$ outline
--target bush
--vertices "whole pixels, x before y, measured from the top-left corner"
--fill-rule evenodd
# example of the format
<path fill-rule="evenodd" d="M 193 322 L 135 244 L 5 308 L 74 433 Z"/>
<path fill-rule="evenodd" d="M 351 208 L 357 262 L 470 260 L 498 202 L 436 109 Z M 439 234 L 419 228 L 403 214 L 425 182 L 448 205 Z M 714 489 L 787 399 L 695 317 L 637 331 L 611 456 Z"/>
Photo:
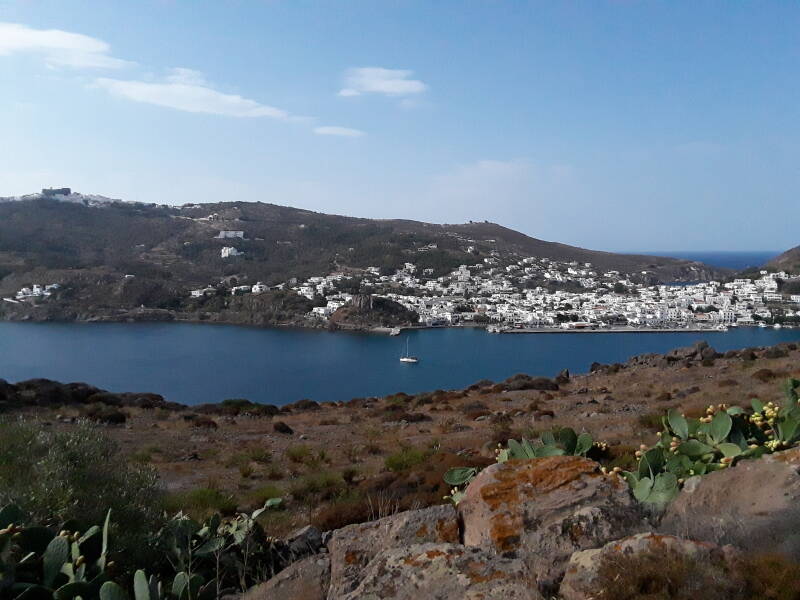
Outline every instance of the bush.
<path fill-rule="evenodd" d="M 127 421 L 127 414 L 123 411 L 116 407 L 100 403 L 95 403 L 87 406 L 85 410 L 85 416 L 91 420 L 99 423 L 116 425 L 123 424 Z"/>
<path fill-rule="evenodd" d="M 310 448 L 306 445 L 289 446 L 285 451 L 285 455 L 288 460 L 295 463 L 305 464 L 313 461 L 313 454 Z"/>
<path fill-rule="evenodd" d="M 143 548 L 143 535 L 160 522 L 160 495 L 155 471 L 147 465 L 127 462 L 116 444 L 90 423 L 80 423 L 69 431 L 55 431 L 35 421 L 8 420 L 0 422 L 0 505 L 16 504 L 34 520 L 43 523 L 58 523 L 77 516 L 85 526 L 103 522 L 109 509 L 113 515 L 115 540 L 124 548 Z"/>
<path fill-rule="evenodd" d="M 423 462 L 429 457 L 429 453 L 415 448 L 405 448 L 385 458 L 385 466 L 389 471 L 398 472 L 406 470 Z"/>
<path fill-rule="evenodd" d="M 372 508 L 369 501 L 357 495 L 350 495 L 319 508 L 312 517 L 311 521 L 314 526 L 323 531 L 328 531 L 341 528 L 351 524 L 369 521 L 372 515 Z"/>
<path fill-rule="evenodd" d="M 267 500 L 274 498 L 278 498 L 282 497 L 282 490 L 278 487 L 274 485 L 266 485 L 253 490 L 250 494 L 249 499 L 252 504 L 257 507 L 263 506 Z"/>
<path fill-rule="evenodd" d="M 204 519 L 218 512 L 222 514 L 233 514 L 237 507 L 232 497 L 215 488 L 203 487 L 187 491 L 175 493 L 165 497 L 164 506 L 168 512 L 173 513 L 182 511 L 197 519 Z"/>
<path fill-rule="evenodd" d="M 268 464 L 271 462 L 272 458 L 271 452 L 265 448 L 258 446 L 254 446 L 247 449 L 247 453 L 251 461 L 261 464 Z"/>
<path fill-rule="evenodd" d="M 662 411 L 639 415 L 637 419 L 639 425 L 654 431 L 661 431 L 664 415 Z"/>
<path fill-rule="evenodd" d="M 342 494 L 345 488 L 345 484 L 341 477 L 338 473 L 327 471 L 320 472 L 307 475 L 297 480 L 291 484 L 289 491 L 293 498 L 298 501 L 303 502 L 326 500 L 331 500 Z"/>

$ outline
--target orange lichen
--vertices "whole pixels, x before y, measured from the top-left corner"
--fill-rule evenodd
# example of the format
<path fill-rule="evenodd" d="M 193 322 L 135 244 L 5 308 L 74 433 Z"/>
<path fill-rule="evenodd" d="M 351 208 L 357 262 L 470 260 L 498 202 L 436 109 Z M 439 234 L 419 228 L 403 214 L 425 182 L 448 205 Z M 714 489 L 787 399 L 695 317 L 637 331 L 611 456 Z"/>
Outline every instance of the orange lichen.
<path fill-rule="evenodd" d="M 482 498 L 493 511 L 504 505 L 508 506 L 518 504 L 520 500 L 520 493 L 524 491 L 527 498 L 546 493 L 577 480 L 586 475 L 596 474 L 597 464 L 585 458 L 570 456 L 556 456 L 525 461 L 509 461 L 494 472 L 495 482 L 483 486 L 480 491 Z"/>
<path fill-rule="evenodd" d="M 449 543 L 457 543 L 459 540 L 459 535 L 458 524 L 454 519 L 450 520 L 439 519 L 436 524 L 436 528 L 438 541 Z"/>
<path fill-rule="evenodd" d="M 490 535 L 495 547 L 501 551 L 510 551 L 518 547 L 524 527 L 522 511 L 517 508 L 523 502 L 577 481 L 584 477 L 597 477 L 597 463 L 581 457 L 567 456 L 557 456 L 524 461 L 508 461 L 493 472 L 494 481 L 483 486 L 479 490 L 480 496 L 492 512 Z"/>
<path fill-rule="evenodd" d="M 506 579 L 507 575 L 501 571 L 495 570 L 487 574 L 483 574 L 486 566 L 485 564 L 473 561 L 466 565 L 466 575 L 474 585 L 500 579 Z"/>
<path fill-rule="evenodd" d="M 348 564 L 354 564 L 360 562 L 361 557 L 361 553 L 353 551 L 349 551 L 345 553 L 345 562 Z"/>

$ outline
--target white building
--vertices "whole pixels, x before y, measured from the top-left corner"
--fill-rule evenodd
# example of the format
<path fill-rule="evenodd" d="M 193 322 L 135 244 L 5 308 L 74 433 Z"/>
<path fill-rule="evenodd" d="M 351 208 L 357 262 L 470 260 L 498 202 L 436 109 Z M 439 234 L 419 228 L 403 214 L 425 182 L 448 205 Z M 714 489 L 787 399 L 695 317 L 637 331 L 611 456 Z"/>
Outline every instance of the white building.
<path fill-rule="evenodd" d="M 221 230 L 216 237 L 218 239 L 233 239 L 235 238 L 244 239 L 244 231 L 234 230 Z"/>
<path fill-rule="evenodd" d="M 226 247 L 221 248 L 221 258 L 225 259 L 226 258 L 239 256 L 245 253 L 239 251 L 234 247 Z"/>

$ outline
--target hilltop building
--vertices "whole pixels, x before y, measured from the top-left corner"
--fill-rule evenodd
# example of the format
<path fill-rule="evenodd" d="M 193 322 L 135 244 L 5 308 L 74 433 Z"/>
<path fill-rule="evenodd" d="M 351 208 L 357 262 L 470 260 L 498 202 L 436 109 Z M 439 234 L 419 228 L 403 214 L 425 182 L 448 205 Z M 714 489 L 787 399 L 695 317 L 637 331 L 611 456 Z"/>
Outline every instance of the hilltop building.
<path fill-rule="evenodd" d="M 221 230 L 216 237 L 218 239 L 232 239 L 236 238 L 240 239 L 244 239 L 244 231 L 234 230 Z"/>

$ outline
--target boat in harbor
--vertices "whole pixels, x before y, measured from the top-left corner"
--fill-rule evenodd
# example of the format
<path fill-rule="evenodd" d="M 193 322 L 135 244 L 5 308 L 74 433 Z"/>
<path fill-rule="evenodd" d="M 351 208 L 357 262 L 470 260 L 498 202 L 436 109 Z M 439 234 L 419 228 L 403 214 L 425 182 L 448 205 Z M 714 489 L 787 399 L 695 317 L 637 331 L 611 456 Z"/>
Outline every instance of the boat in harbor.
<path fill-rule="evenodd" d="M 407 344 L 406 351 L 405 355 L 401 356 L 399 360 L 404 363 L 418 363 L 419 359 L 415 356 L 411 356 L 409 352 L 409 341 L 407 338 Z"/>
<path fill-rule="evenodd" d="M 390 336 L 396 336 L 400 335 L 401 331 L 401 329 L 397 327 L 393 328 L 392 328 L 389 333 Z"/>

